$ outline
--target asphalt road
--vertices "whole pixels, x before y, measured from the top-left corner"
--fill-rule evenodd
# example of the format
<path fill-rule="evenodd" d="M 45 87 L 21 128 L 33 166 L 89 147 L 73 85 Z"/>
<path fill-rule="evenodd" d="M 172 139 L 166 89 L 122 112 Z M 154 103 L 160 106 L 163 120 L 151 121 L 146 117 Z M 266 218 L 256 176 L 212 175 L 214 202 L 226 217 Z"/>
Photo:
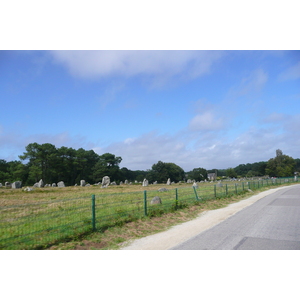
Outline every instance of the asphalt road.
<path fill-rule="evenodd" d="M 300 250 L 300 185 L 296 185 L 278 191 L 263 198 L 233 215 L 217 225 L 171 248 L 170 250 Z"/>

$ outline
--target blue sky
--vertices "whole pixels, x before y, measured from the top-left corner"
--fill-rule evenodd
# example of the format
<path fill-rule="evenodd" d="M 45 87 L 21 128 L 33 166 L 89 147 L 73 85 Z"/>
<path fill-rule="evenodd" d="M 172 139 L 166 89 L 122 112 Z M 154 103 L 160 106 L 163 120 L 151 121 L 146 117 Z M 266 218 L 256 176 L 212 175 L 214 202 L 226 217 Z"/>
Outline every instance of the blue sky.
<path fill-rule="evenodd" d="M 75 148 L 93 149 L 98 154 L 109 152 L 122 157 L 121 166 L 134 170 L 146 170 L 159 161 L 178 163 L 186 172 L 200 166 L 207 169 L 235 167 L 240 164 L 266 161 L 275 156 L 276 149 L 281 149 L 283 153 L 296 158 L 300 158 L 300 51 L 174 51 L 105 51 L 0 51 L 0 78 L 1 100 L 0 121 L 0 158 L 8 161 L 17 160 L 30 142 L 51 143 L 58 147 L 65 146 Z"/>

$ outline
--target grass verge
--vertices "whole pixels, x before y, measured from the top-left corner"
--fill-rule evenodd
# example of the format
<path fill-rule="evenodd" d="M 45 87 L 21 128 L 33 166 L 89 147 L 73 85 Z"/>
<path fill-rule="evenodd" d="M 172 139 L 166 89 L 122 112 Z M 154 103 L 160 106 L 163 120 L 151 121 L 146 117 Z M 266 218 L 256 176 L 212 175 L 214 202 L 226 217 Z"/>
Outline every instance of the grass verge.
<path fill-rule="evenodd" d="M 253 192 L 247 190 L 242 194 L 225 197 L 197 202 L 179 210 L 156 216 L 140 218 L 134 221 L 112 227 L 102 231 L 102 232 L 97 231 L 84 236 L 79 236 L 71 241 L 57 244 L 48 248 L 50 250 L 116 250 L 122 247 L 126 243 L 150 235 L 167 230 L 171 227 L 191 220 L 197 217 L 201 213 L 205 211 L 222 208 L 228 205 L 242 200 L 259 193 L 276 187 L 261 187 Z"/>

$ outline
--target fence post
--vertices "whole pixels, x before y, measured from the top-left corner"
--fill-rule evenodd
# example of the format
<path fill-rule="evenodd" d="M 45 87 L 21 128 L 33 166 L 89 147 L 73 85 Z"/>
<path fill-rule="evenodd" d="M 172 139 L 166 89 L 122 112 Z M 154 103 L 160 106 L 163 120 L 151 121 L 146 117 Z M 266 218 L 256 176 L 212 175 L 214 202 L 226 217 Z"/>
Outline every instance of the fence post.
<path fill-rule="evenodd" d="M 214 194 L 215 198 L 217 198 L 216 189 L 216 185 L 214 185 Z"/>
<path fill-rule="evenodd" d="M 199 201 L 199 200 L 196 189 L 193 185 L 193 187 L 196 198 L 197 201 Z"/>
<path fill-rule="evenodd" d="M 228 187 L 226 183 L 225 187 L 226 185 L 226 197 L 228 194 Z"/>
<path fill-rule="evenodd" d="M 175 191 L 175 198 L 176 196 L 175 201 L 175 208 L 177 211 L 178 205 L 178 188 L 176 188 Z"/>
<path fill-rule="evenodd" d="M 237 184 L 235 182 L 235 188 L 236 196 L 238 193 L 237 188 Z"/>
<path fill-rule="evenodd" d="M 95 195 L 92 195 L 92 230 L 95 231 L 96 231 L 96 221 L 95 206 Z"/>
<path fill-rule="evenodd" d="M 244 192 L 244 182 L 242 182 L 242 187 Z"/>
<path fill-rule="evenodd" d="M 147 192 L 145 189 L 144 194 L 144 215 L 147 216 L 148 215 L 147 210 Z"/>

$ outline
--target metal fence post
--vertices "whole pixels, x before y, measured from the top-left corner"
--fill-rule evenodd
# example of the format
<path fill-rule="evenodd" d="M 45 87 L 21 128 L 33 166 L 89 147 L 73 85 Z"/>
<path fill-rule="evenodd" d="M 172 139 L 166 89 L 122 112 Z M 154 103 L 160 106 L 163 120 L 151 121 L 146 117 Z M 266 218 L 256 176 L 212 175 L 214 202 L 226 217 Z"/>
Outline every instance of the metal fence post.
<path fill-rule="evenodd" d="M 175 201 L 175 208 L 177 211 L 178 205 L 178 188 L 176 188 L 175 191 L 175 198 L 176 196 Z"/>
<path fill-rule="evenodd" d="M 228 187 L 226 183 L 225 187 L 226 185 L 226 197 L 228 193 Z"/>
<path fill-rule="evenodd" d="M 145 189 L 144 194 L 144 215 L 147 216 L 148 215 L 147 210 L 147 192 Z"/>
<path fill-rule="evenodd" d="M 236 194 L 238 194 L 237 185 L 235 182 L 235 190 Z"/>
<path fill-rule="evenodd" d="M 96 231 L 96 221 L 95 206 L 95 195 L 92 195 L 92 230 L 95 231 Z"/>
<path fill-rule="evenodd" d="M 216 185 L 214 185 L 214 194 L 215 198 L 217 198 L 216 189 Z"/>
<path fill-rule="evenodd" d="M 199 200 L 196 189 L 193 185 L 193 187 L 195 195 L 197 201 L 199 201 Z"/>

